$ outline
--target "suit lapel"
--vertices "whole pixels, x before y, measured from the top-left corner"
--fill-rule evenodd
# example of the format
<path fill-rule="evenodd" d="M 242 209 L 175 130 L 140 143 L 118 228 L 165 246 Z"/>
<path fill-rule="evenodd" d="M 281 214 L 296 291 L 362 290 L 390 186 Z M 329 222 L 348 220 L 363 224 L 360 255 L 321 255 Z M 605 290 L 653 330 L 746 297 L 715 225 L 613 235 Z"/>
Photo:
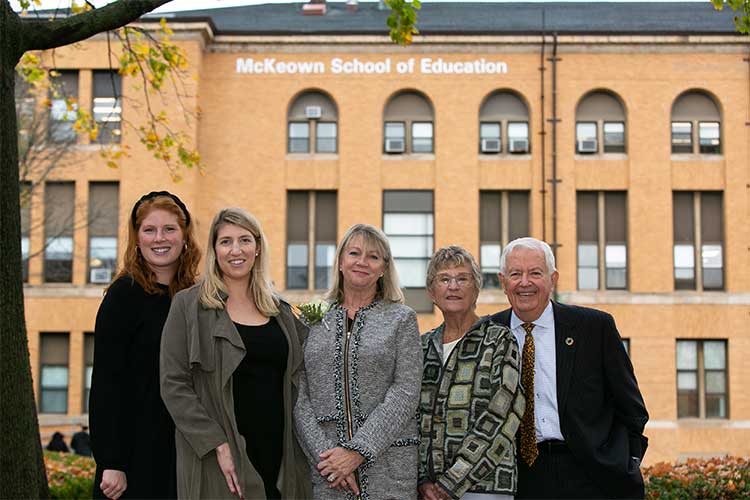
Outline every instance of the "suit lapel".
<path fill-rule="evenodd" d="M 553 309 L 555 328 L 556 366 L 558 411 L 558 415 L 563 415 L 565 411 L 578 343 L 578 338 L 574 322 L 568 313 L 567 308 L 563 305 L 553 302 Z"/>
<path fill-rule="evenodd" d="M 507 309 L 493 315 L 490 319 L 496 323 L 503 325 L 510 328 L 511 309 Z"/>

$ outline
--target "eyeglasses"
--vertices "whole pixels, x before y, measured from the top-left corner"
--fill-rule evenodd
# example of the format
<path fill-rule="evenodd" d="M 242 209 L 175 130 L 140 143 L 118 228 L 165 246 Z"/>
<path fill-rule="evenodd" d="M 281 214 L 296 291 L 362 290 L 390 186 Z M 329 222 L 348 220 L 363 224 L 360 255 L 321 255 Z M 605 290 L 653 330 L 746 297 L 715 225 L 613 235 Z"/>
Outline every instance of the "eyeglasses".
<path fill-rule="evenodd" d="M 456 286 L 460 288 L 465 288 L 473 283 L 473 279 L 471 275 L 467 274 L 461 274 L 456 276 L 446 275 L 448 274 L 437 275 L 436 280 L 435 280 L 439 286 L 446 288 L 450 286 L 451 282 L 455 282 Z"/>

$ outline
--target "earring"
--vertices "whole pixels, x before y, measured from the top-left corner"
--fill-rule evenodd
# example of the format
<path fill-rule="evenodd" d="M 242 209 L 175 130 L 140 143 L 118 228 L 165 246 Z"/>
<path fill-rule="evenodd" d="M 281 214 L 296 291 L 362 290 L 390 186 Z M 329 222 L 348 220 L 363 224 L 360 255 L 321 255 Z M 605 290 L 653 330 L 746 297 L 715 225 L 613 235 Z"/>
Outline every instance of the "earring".
<path fill-rule="evenodd" d="M 256 252 L 255 254 L 256 258 L 259 254 L 259 252 Z"/>

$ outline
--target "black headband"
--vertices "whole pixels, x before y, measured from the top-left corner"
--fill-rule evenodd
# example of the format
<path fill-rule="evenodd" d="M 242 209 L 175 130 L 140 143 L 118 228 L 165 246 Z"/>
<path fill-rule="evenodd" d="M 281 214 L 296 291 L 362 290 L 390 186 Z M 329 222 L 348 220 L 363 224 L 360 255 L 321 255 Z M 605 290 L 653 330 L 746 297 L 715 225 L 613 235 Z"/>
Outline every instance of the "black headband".
<path fill-rule="evenodd" d="M 131 222 L 134 229 L 137 229 L 136 225 L 137 213 L 138 207 L 144 202 L 159 197 L 167 197 L 173 200 L 178 207 L 180 208 L 184 215 L 186 220 L 186 227 L 190 226 L 191 217 L 184 203 L 175 195 L 167 191 L 154 191 L 142 196 L 135 204 L 131 213 Z"/>

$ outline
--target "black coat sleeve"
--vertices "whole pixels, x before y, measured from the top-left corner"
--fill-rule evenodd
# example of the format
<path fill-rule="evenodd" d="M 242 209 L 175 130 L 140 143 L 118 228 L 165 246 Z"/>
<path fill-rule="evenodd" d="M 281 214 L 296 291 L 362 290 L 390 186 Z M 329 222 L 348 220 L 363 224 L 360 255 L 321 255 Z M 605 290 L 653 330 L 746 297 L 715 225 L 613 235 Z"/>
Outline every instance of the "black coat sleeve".
<path fill-rule="evenodd" d="M 629 357 L 623 346 L 622 341 L 612 316 L 607 313 L 604 317 L 604 349 L 608 354 L 607 358 L 608 362 L 604 364 L 605 378 L 613 398 L 615 417 L 628 431 L 631 456 L 641 459 L 646 451 L 647 439 L 642 434 L 649 417 L 635 376 L 633 367 Z"/>
<path fill-rule="evenodd" d="M 112 285 L 105 296 L 97 314 L 95 332 L 94 360 L 89 407 L 89 415 L 91 434 L 91 445 L 98 468 L 127 471 L 130 459 L 132 440 L 130 434 L 132 426 L 131 411 L 133 403 L 130 399 L 133 393 L 130 381 L 133 375 L 129 369 L 129 355 L 134 333 L 138 320 L 138 312 L 142 305 L 139 299 L 144 292 L 130 278 L 121 278 Z"/>

